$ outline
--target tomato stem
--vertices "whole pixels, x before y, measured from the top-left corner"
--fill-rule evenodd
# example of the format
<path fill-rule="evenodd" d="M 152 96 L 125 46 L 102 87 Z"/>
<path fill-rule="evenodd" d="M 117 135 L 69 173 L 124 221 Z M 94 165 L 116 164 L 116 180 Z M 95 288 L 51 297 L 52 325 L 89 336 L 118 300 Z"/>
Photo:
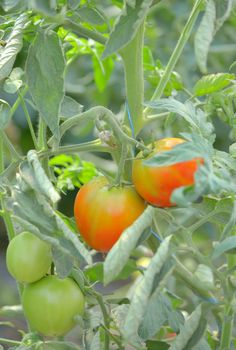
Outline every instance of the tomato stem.
<path fill-rule="evenodd" d="M 129 136 L 124 132 L 116 119 L 114 114 L 108 109 L 102 106 L 97 106 L 75 116 L 70 118 L 60 125 L 59 130 L 60 140 L 66 131 L 84 121 L 100 119 L 106 122 L 108 125 L 110 127 L 121 144 L 124 143 L 128 143 L 143 150 L 148 149 L 145 145 L 140 142 Z M 47 144 L 56 149 L 58 146 L 58 141 L 53 135 Z"/>
<path fill-rule="evenodd" d="M 124 173 L 125 164 L 127 156 L 127 146 L 124 144 L 122 144 L 121 147 L 120 159 L 119 161 L 117 173 L 114 183 L 119 186 L 121 185 L 121 184 L 122 177 Z"/>
<path fill-rule="evenodd" d="M 181 33 L 180 37 L 167 65 L 164 73 L 160 80 L 158 85 L 151 98 L 151 101 L 155 100 L 160 99 L 169 80 L 171 74 L 174 69 L 179 58 L 186 44 L 193 29 L 193 27 L 200 12 L 204 0 L 197 0 L 183 29 Z M 148 107 L 144 110 L 145 116 L 149 114 L 152 108 Z"/>
<path fill-rule="evenodd" d="M 5 144 L 9 150 L 11 154 L 13 160 L 20 160 L 21 158 L 21 157 L 11 142 L 6 134 L 2 129 L 0 132 L 0 138 L 2 138 L 2 140 Z"/>
<path fill-rule="evenodd" d="M 97 42 L 98 42 L 103 45 L 105 45 L 107 40 L 104 36 L 97 32 L 91 30 L 78 23 L 78 22 L 76 23 L 68 19 L 66 19 L 63 24 L 65 28 L 67 28 L 71 30 L 77 34 L 86 38 L 90 38 Z"/>
<path fill-rule="evenodd" d="M 87 151 L 92 151 L 112 153 L 114 151 L 111 146 L 103 145 L 100 139 L 97 139 L 92 141 L 79 144 L 58 147 L 57 149 L 52 149 L 44 151 L 38 152 L 38 156 L 43 158 L 44 157 L 66 153 L 66 154 Z"/>
<path fill-rule="evenodd" d="M 18 96 L 15 102 L 11 108 L 10 117 L 12 117 L 18 108 L 21 103 L 21 99 L 20 96 Z M 28 89 L 27 85 L 21 92 L 21 97 L 23 98 L 26 93 Z"/>
<path fill-rule="evenodd" d="M 230 349 L 231 345 L 232 335 L 233 326 L 234 318 L 234 313 L 232 309 L 231 305 L 226 305 L 224 311 L 224 315 L 221 337 L 220 346 L 219 350 L 221 350 Z"/>
<path fill-rule="evenodd" d="M 143 21 L 135 36 L 130 43 L 121 50 L 120 53 L 123 60 L 125 75 L 125 81 L 127 102 L 130 115 L 135 135 L 140 131 L 144 124 L 143 111 L 144 89 L 143 57 L 143 49 L 144 33 L 145 21 Z M 126 124 L 128 125 L 130 124 L 127 119 Z"/>
<path fill-rule="evenodd" d="M 46 150 L 48 148 L 47 146 L 46 131 L 47 127 L 45 122 L 44 121 L 42 117 L 39 117 L 38 134 L 38 145 L 39 149 Z"/>
<path fill-rule="evenodd" d="M 22 343 L 19 341 L 13 340 L 4 338 L 0 338 L 0 343 L 3 343 L 13 345 L 19 345 Z"/>
<path fill-rule="evenodd" d="M 3 140 L 1 136 L 0 139 L 0 175 L 4 170 L 4 157 L 3 144 Z"/>
<path fill-rule="evenodd" d="M 110 317 L 106 309 L 106 307 L 103 301 L 103 299 L 101 295 L 93 290 L 93 294 L 97 300 L 98 303 L 102 312 L 104 321 L 104 325 L 106 329 L 109 329 L 110 325 Z M 109 346 L 110 340 L 109 334 L 106 332 L 105 331 L 104 349 L 105 350 L 109 350 Z"/>

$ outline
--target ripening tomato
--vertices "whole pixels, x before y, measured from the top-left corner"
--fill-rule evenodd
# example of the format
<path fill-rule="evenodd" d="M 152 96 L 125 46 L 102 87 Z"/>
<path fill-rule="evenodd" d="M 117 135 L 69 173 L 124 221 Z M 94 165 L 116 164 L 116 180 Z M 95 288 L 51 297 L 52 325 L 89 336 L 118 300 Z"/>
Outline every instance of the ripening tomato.
<path fill-rule="evenodd" d="M 60 279 L 56 275 L 51 275 L 45 277 L 38 281 L 25 286 L 22 296 L 22 302 L 24 313 L 32 329 L 46 336 L 52 336 L 52 337 L 64 335 L 76 325 L 75 318 L 76 315 L 82 316 L 84 312 L 85 299 L 79 287 L 74 280 L 70 278 Z"/>
<path fill-rule="evenodd" d="M 123 231 L 135 221 L 145 209 L 145 203 L 132 186 L 111 187 L 105 177 L 99 177 L 92 180 L 88 183 L 82 186 L 76 197 L 74 205 L 74 212 L 76 223 L 80 233 L 88 244 L 91 247 L 98 251 L 105 252 L 109 251 L 111 248 L 119 238 Z"/>
<path fill-rule="evenodd" d="M 159 207 L 170 207 L 174 205 L 170 200 L 172 192 L 176 189 L 180 187 L 194 184 L 194 174 L 198 168 L 199 164 L 203 163 L 203 159 L 199 158 L 194 158 L 194 159 L 166 166 L 154 167 L 144 165 L 142 159 L 136 159 L 133 164 L 132 176 L 134 185 L 138 193 L 149 203 Z M 149 157 L 150 158 L 156 153 L 170 150 L 177 145 L 187 141 L 180 138 L 166 138 L 156 141 L 154 150 Z M 141 154 L 136 157 L 140 158 Z"/>
<path fill-rule="evenodd" d="M 33 234 L 27 231 L 19 234 L 12 239 L 9 244 L 7 249 L 6 256 L 6 261 L 8 270 L 10 273 L 17 281 L 22 282 L 30 283 L 38 280 L 42 278 L 48 271 L 50 267 L 52 262 L 52 258 L 50 245 L 43 241 Z"/>

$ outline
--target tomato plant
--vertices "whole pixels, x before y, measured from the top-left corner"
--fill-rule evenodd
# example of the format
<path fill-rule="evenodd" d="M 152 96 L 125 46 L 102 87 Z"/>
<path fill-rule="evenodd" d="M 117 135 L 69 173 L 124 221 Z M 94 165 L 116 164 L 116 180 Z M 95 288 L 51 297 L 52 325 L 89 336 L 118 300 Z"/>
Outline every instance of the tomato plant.
<path fill-rule="evenodd" d="M 22 302 L 25 315 L 31 326 L 35 330 L 43 334 L 44 335 L 53 337 L 63 335 L 73 328 L 76 323 L 75 316 L 83 316 L 85 300 L 81 291 L 77 284 L 71 278 L 61 279 L 55 276 L 46 276 L 40 280 L 25 286 L 22 297 Z"/>
<path fill-rule="evenodd" d="M 132 186 L 112 186 L 105 177 L 99 177 L 84 185 L 79 191 L 75 199 L 74 208 L 75 219 L 80 233 L 88 244 L 93 248 L 102 252 L 108 252 L 111 248 L 119 238 L 123 231 L 137 219 L 145 209 L 145 202 L 141 199 Z"/>
<path fill-rule="evenodd" d="M 175 205 L 171 201 L 171 195 L 174 190 L 180 187 L 194 184 L 194 175 L 198 168 L 199 164 L 204 161 L 201 159 L 195 159 L 166 166 L 158 166 L 153 167 L 143 164 L 143 160 L 141 154 L 138 154 L 136 159 L 133 164 L 133 171 L 132 175 L 134 184 L 137 191 L 148 203 L 161 207 L 169 207 Z M 150 157 L 159 152 L 169 151 L 170 150 L 177 145 L 186 141 L 179 138 L 165 138 L 155 142 L 154 149 Z"/>
<path fill-rule="evenodd" d="M 55 350 L 102 349 L 106 350 L 151 349 L 189 350 L 232 349 L 236 346 L 235 308 L 236 244 L 236 140 L 235 17 L 236 2 L 231 0 L 190 0 L 186 1 L 132 0 L 77 1 L 73 0 L 35 1 L 0 0 L 0 215 L 2 220 L 0 254 L 8 241 L 7 266 L 15 279 L 19 298 L 13 301 L 12 282 L 8 274 L 1 274 L 5 261 L 5 249 L 0 258 L 0 344 L 10 346 L 9 350 L 22 350 L 48 348 Z M 75 324 L 75 318 L 80 325 L 79 332 L 66 335 Z M 22 304 L 29 327 L 26 323 L 19 303 Z"/>
<path fill-rule="evenodd" d="M 29 232 L 22 232 L 13 238 L 10 242 L 7 249 L 6 256 L 6 261 L 8 270 L 10 273 L 17 281 L 22 282 L 30 283 L 38 280 L 42 278 L 48 271 L 51 265 L 52 261 L 51 249 L 50 245 L 46 243 L 31 233 Z"/>

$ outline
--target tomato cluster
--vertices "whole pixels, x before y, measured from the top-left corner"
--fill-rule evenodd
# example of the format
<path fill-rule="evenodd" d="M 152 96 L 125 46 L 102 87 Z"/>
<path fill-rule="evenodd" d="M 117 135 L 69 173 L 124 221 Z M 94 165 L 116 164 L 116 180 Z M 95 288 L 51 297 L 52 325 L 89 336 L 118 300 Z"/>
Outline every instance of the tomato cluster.
<path fill-rule="evenodd" d="M 24 283 L 22 298 L 23 309 L 26 317 L 32 329 L 41 333 L 46 336 L 60 336 L 68 332 L 75 324 L 75 315 L 83 315 L 84 307 L 84 297 L 78 285 L 70 278 L 60 279 L 55 275 L 48 275 L 52 261 L 51 249 L 49 245 L 31 233 L 29 232 L 22 232 L 13 238 L 9 243 L 6 254 L 6 260 L 8 269 L 11 275 L 19 282 Z"/>
<path fill-rule="evenodd" d="M 144 157 L 139 153 L 133 163 L 132 178 L 134 186 L 111 186 L 105 177 L 100 177 L 92 180 L 81 188 L 76 197 L 74 205 L 74 213 L 77 226 L 80 233 L 89 246 L 98 251 L 105 252 L 109 251 L 119 238 L 124 230 L 134 222 L 141 214 L 145 210 L 146 203 L 160 207 L 170 207 L 174 205 L 171 201 L 171 196 L 173 191 L 180 187 L 194 184 L 194 175 L 199 166 L 204 160 L 197 158 L 167 166 L 157 166 L 151 167 L 143 163 Z M 165 138 L 156 142 L 154 149 L 147 158 L 151 157 L 157 153 L 170 150 L 177 145 L 186 141 L 179 138 Z"/>

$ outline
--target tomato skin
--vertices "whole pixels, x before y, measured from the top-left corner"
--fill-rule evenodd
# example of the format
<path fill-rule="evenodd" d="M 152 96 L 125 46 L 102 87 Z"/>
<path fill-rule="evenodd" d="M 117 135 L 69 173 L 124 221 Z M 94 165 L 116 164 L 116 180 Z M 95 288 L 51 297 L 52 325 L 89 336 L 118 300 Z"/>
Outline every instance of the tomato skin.
<path fill-rule="evenodd" d="M 42 278 L 48 271 L 51 265 L 52 261 L 51 250 L 50 246 L 45 242 L 41 240 L 30 232 L 25 231 L 19 234 L 12 239 L 9 244 L 7 250 L 6 255 L 6 259 L 7 267 L 9 272 L 17 281 L 22 282 L 29 283 L 34 282 Z"/>
<path fill-rule="evenodd" d="M 82 186 L 76 197 L 74 205 L 74 213 L 77 226 L 80 233 L 89 246 L 98 251 L 105 252 L 109 251 L 111 248 L 119 238 L 123 231 L 135 221 L 142 213 L 145 209 L 146 205 L 142 198 L 138 195 L 132 186 L 111 187 L 105 177 L 99 177 L 92 180 L 88 183 Z"/>
<path fill-rule="evenodd" d="M 134 185 L 138 193 L 149 203 L 155 206 L 162 207 L 170 207 L 176 205 L 170 201 L 172 191 L 179 187 L 194 184 L 194 174 L 198 168 L 199 164 L 203 163 L 203 159 L 199 158 L 194 158 L 194 159 L 167 166 L 155 167 L 148 166 L 143 164 L 142 159 L 137 159 L 133 162 L 132 177 Z M 187 141 L 180 138 L 165 138 L 155 142 L 154 152 L 148 157 L 152 157 L 156 153 L 170 150 L 177 145 Z M 136 157 L 140 157 L 140 153 L 139 155 Z"/>
<path fill-rule="evenodd" d="M 83 316 L 85 300 L 83 295 L 79 287 L 74 280 L 70 278 L 60 279 L 56 275 L 51 275 L 45 277 L 38 281 L 31 284 L 26 285 L 23 292 L 22 299 L 23 310 L 28 321 L 33 330 L 37 331 L 43 335 L 52 337 L 64 335 L 75 326 L 75 322 L 74 318 L 77 314 Z"/>

